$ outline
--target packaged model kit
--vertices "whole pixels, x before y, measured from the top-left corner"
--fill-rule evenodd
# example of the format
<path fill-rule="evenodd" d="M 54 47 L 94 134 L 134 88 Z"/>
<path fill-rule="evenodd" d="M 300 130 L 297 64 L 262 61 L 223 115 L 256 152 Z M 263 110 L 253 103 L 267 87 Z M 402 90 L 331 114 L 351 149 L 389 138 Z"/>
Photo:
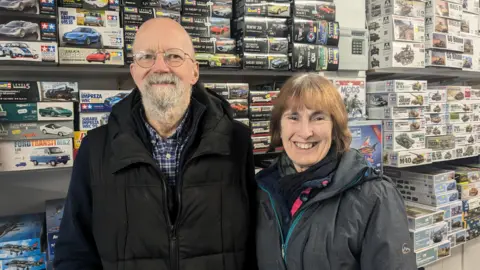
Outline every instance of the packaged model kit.
<path fill-rule="evenodd" d="M 388 106 L 389 107 L 403 107 L 424 106 L 428 106 L 428 95 L 424 92 L 410 92 L 406 93 L 367 93 L 367 106 L 374 107 Z"/>
<path fill-rule="evenodd" d="M 425 38 L 425 49 L 442 49 L 451 51 L 464 52 L 464 40 L 462 37 L 444 33 L 437 33 L 426 33 Z"/>
<path fill-rule="evenodd" d="M 252 135 L 269 135 L 270 131 L 270 121 L 252 121 L 251 124 Z"/>
<path fill-rule="evenodd" d="M 359 151 L 363 154 L 365 158 L 373 167 L 382 170 L 382 125 L 381 121 L 371 120 L 367 121 L 349 121 L 348 126 L 352 136 L 352 139 L 350 147 Z"/>
<path fill-rule="evenodd" d="M 397 151 L 422 149 L 425 148 L 425 131 L 411 132 L 390 132 L 384 131 L 384 149 L 387 150 Z"/>
<path fill-rule="evenodd" d="M 458 191 L 454 190 L 456 191 L 451 191 L 441 194 L 435 195 L 431 195 L 423 193 L 419 193 L 410 191 L 400 191 L 401 194 L 402 192 L 402 197 L 406 200 L 420 203 L 425 204 L 432 206 L 442 206 L 459 199 L 458 195 Z"/>
<path fill-rule="evenodd" d="M 0 102 L 35 102 L 40 101 L 39 91 L 38 87 L 37 82 L 20 81 L 5 81 L 0 83 Z"/>
<path fill-rule="evenodd" d="M 463 214 L 465 219 L 468 219 L 475 218 L 480 216 L 480 197 L 473 197 L 475 198 L 471 198 L 462 200 L 462 208 Z"/>
<path fill-rule="evenodd" d="M 288 38 L 264 38 L 246 37 L 237 39 L 237 51 L 239 54 L 248 53 L 257 53 L 270 54 L 268 53 L 277 54 L 288 54 Z"/>
<path fill-rule="evenodd" d="M 370 20 L 380 17 L 391 15 L 396 15 L 410 17 L 425 17 L 425 2 L 416 1 L 408 0 L 394 0 L 390 1 L 378 0 L 370 0 L 370 3 L 366 5 L 368 6 L 367 19 Z"/>
<path fill-rule="evenodd" d="M 233 32 L 232 36 L 237 38 L 244 37 L 279 37 L 288 38 L 287 18 L 256 17 L 242 17 L 232 21 Z"/>
<path fill-rule="evenodd" d="M 428 265 L 441 259 L 451 256 L 451 242 L 447 240 L 442 242 L 415 252 L 416 258 L 416 263 L 417 267 L 423 267 Z"/>
<path fill-rule="evenodd" d="M 446 89 L 447 91 L 447 101 L 449 102 L 454 101 L 458 101 L 469 100 L 471 96 L 471 87 L 469 86 L 446 86 L 439 89 Z"/>
<path fill-rule="evenodd" d="M 401 190 L 410 191 L 428 194 L 432 195 L 436 195 L 440 194 L 457 189 L 456 181 L 452 180 L 444 182 L 436 183 L 424 183 L 420 181 L 408 180 L 397 180 L 397 188 Z"/>
<path fill-rule="evenodd" d="M 473 35 L 478 35 L 479 33 L 479 18 L 478 14 L 474 14 L 466 13 L 464 12 L 462 17 L 461 26 L 461 32 L 462 34 Z"/>
<path fill-rule="evenodd" d="M 105 125 L 108 123 L 109 115 L 111 113 L 80 113 L 79 116 L 79 130 L 82 131 L 87 131 L 96 128 L 100 126 Z"/>
<path fill-rule="evenodd" d="M 449 2 L 441 0 L 427 0 L 426 3 L 425 15 L 428 16 L 438 16 L 446 18 L 448 18 L 456 20 L 461 20 L 462 18 L 463 12 L 463 8 L 462 4 L 452 3 L 454 2 Z"/>
<path fill-rule="evenodd" d="M 456 146 L 460 146 L 473 145 L 477 143 L 477 137 L 472 134 L 457 134 L 455 137 L 455 142 Z"/>
<path fill-rule="evenodd" d="M 428 227 L 422 228 L 414 231 L 410 231 L 410 235 L 413 242 L 413 249 L 416 251 L 433 245 L 441 242 L 447 239 L 448 227 L 447 222 L 441 222 Z"/>
<path fill-rule="evenodd" d="M 470 123 L 464 123 L 466 124 L 460 123 L 456 123 L 458 124 L 453 124 L 449 125 L 448 134 L 451 135 L 458 134 L 473 133 L 474 131 L 474 125 Z"/>
<path fill-rule="evenodd" d="M 248 83 L 205 83 L 204 86 L 205 88 L 210 90 L 220 95 L 226 99 L 248 99 L 249 93 L 249 87 Z"/>
<path fill-rule="evenodd" d="M 450 113 L 446 116 L 448 116 L 448 124 L 463 123 L 467 123 L 472 122 L 473 118 L 473 114 L 471 113 Z"/>
<path fill-rule="evenodd" d="M 417 18 L 392 15 L 382 17 L 372 20 L 369 25 L 370 39 L 371 43 L 379 43 L 399 41 L 417 43 L 423 43 L 425 40 L 425 27 L 424 18 Z M 377 28 L 378 24 L 380 27 Z"/>
<path fill-rule="evenodd" d="M 192 42 L 196 53 L 209 53 L 213 54 L 217 53 L 234 54 L 236 51 L 236 42 L 234 39 L 226 38 L 208 38 L 192 37 Z"/>
<path fill-rule="evenodd" d="M 452 245 L 452 248 L 455 247 L 459 246 L 465 243 L 466 241 L 466 233 L 467 233 L 465 229 L 461 229 L 456 231 L 448 233 L 448 238 L 450 241 Z"/>
<path fill-rule="evenodd" d="M 5 62 L 24 62 L 47 63 L 51 64 L 54 63 L 58 63 L 58 50 L 56 42 L 35 42 L 37 41 L 22 42 L 0 41 L 0 63 Z"/>
<path fill-rule="evenodd" d="M 480 100 L 480 89 L 471 89 L 471 95 L 470 99 L 473 100 Z M 478 104 L 477 106 L 473 106 L 477 108 L 477 110 L 480 110 L 480 106 Z M 477 104 L 479 103 L 474 103 Z"/>
<path fill-rule="evenodd" d="M 220 2 L 222 1 L 192 1 L 184 0 L 182 2 L 182 6 L 178 5 L 178 11 L 181 10 L 183 15 L 188 16 L 201 16 L 208 17 L 231 18 L 232 16 L 232 1 Z M 164 2 L 178 1 L 176 0 L 168 0 Z"/>
<path fill-rule="evenodd" d="M 478 155 L 478 153 L 479 151 L 477 146 L 467 145 L 469 146 L 459 146 L 455 149 L 457 158 L 461 158 L 470 157 Z"/>
<path fill-rule="evenodd" d="M 248 1 L 236 1 L 235 12 L 235 17 L 238 18 L 244 16 L 254 16 L 267 17 L 265 16 L 274 17 L 290 17 L 291 11 L 290 7 L 290 3 L 286 2 L 283 3 L 279 2 L 270 2 L 268 3 L 263 1 L 259 3 L 251 3 Z"/>
<path fill-rule="evenodd" d="M 427 126 L 428 125 L 443 125 L 448 124 L 448 118 L 449 118 L 448 114 L 425 114 L 425 118 Z"/>
<path fill-rule="evenodd" d="M 426 33 L 430 33 L 430 34 L 435 32 L 440 33 L 446 33 L 454 35 L 458 35 L 457 36 L 461 34 L 461 21 L 437 16 L 427 16 L 425 19 L 425 29 Z"/>
<path fill-rule="evenodd" d="M 293 10 L 292 13 L 292 17 L 296 17 L 300 18 L 320 20 L 335 21 L 336 16 L 336 8 L 335 4 L 331 1 L 295 1 L 292 6 Z"/>
<path fill-rule="evenodd" d="M 50 200 L 46 201 L 46 210 L 45 214 L 46 218 L 47 240 L 47 246 L 48 244 L 47 252 L 47 256 L 49 261 L 53 261 L 55 253 L 55 247 L 58 237 L 61 220 L 63 216 L 65 201 L 65 199 L 58 199 L 54 200 Z"/>
<path fill-rule="evenodd" d="M 461 113 L 473 112 L 473 103 L 463 102 L 459 101 L 461 102 L 449 102 L 447 105 L 447 111 L 450 113 L 458 112 Z"/>
<path fill-rule="evenodd" d="M 410 169 L 406 169 L 386 168 L 385 170 L 385 174 L 393 178 L 400 179 L 423 182 L 427 184 L 434 183 L 432 184 L 442 183 L 453 180 L 455 180 L 455 172 L 450 169 L 445 169 L 427 166 L 428 167 L 418 167 Z"/>
<path fill-rule="evenodd" d="M 447 150 L 433 150 L 431 154 L 432 156 L 432 162 L 438 162 L 451 160 L 456 158 L 456 153 L 455 149 L 451 149 Z"/>
<path fill-rule="evenodd" d="M 467 198 L 479 196 L 480 184 L 480 182 L 476 182 L 474 183 L 462 183 L 458 184 L 458 189 L 460 196 L 461 199 L 467 199 Z"/>
<path fill-rule="evenodd" d="M 229 38 L 231 34 L 230 21 L 228 18 L 201 17 L 190 16 L 181 16 L 181 24 L 191 37 L 218 37 Z"/>
<path fill-rule="evenodd" d="M 418 150 L 398 151 L 385 151 L 383 155 L 383 162 L 384 166 L 396 167 L 399 168 L 415 166 L 429 164 L 432 162 L 431 154 L 431 150 L 427 149 L 422 149 Z"/>
<path fill-rule="evenodd" d="M 44 254 L 40 254 L 38 255 L 25 257 L 13 258 L 5 260 L 0 260 L 0 269 L 6 269 L 4 270 L 13 269 L 21 269 L 38 270 L 42 270 L 46 269 L 45 260 L 45 256 Z"/>
<path fill-rule="evenodd" d="M 465 14 L 479 14 L 480 10 L 479 9 L 479 0 L 463 0 L 463 7 L 464 15 L 462 16 L 465 16 Z"/>
<path fill-rule="evenodd" d="M 275 100 L 280 92 L 281 91 L 250 91 L 250 104 L 253 105 L 272 105 L 274 100 Z"/>
<path fill-rule="evenodd" d="M 0 156 L 0 171 L 12 171 L 38 169 L 46 169 L 61 165 L 63 167 L 72 167 L 72 162 L 71 161 L 73 146 L 71 137 L 64 139 L 55 139 L 33 140 L 12 141 L 6 142 L 0 142 L 0 149 L 2 150 Z"/>
<path fill-rule="evenodd" d="M 0 140 L 12 140 L 35 139 L 54 139 L 64 137 L 73 137 L 73 132 L 74 128 L 73 121 L 60 121 L 50 122 L 44 121 L 46 122 L 22 122 L 0 123 Z"/>
<path fill-rule="evenodd" d="M 10 13 L 0 15 L 0 41 L 5 41 L 57 41 L 57 32 L 56 19 L 45 16 L 38 18 L 26 15 Z"/>
<path fill-rule="evenodd" d="M 249 118 L 253 121 L 256 120 L 270 120 L 271 114 L 273 107 L 272 105 L 268 106 L 250 106 L 249 112 L 250 114 Z"/>
<path fill-rule="evenodd" d="M 246 99 L 231 99 L 227 101 L 230 103 L 231 107 L 233 110 L 233 117 L 236 118 L 244 118 L 248 117 L 248 100 Z"/>
<path fill-rule="evenodd" d="M 461 53 L 447 51 L 439 50 L 426 50 L 425 55 L 425 66 L 450 67 L 448 68 L 462 68 L 463 66 L 463 54 Z"/>
<path fill-rule="evenodd" d="M 426 227 L 428 227 L 436 223 L 443 221 L 443 211 L 434 211 L 406 205 L 406 210 L 409 227 L 410 230 L 417 230 Z M 438 221 L 434 220 L 436 215 L 441 216 L 442 220 Z"/>
<path fill-rule="evenodd" d="M 464 166 L 459 166 L 444 164 L 440 165 L 437 166 L 441 168 L 448 170 L 453 170 L 455 173 L 455 180 L 456 180 L 458 184 L 463 183 L 472 183 L 476 182 L 480 180 L 480 170 L 477 168 L 472 168 Z"/>
<path fill-rule="evenodd" d="M 367 87 L 366 89 L 367 93 L 375 93 L 396 92 L 422 92 L 427 91 L 427 81 L 403 80 L 389 80 L 387 81 L 367 82 Z"/>
<path fill-rule="evenodd" d="M 424 117 L 424 107 L 376 107 L 374 108 L 367 108 L 368 114 L 369 119 L 399 119 L 420 118 Z"/>
<path fill-rule="evenodd" d="M 365 89 L 365 78 L 353 79 L 340 79 L 334 79 L 334 84 L 339 92 L 345 105 L 346 110 L 348 114 L 348 119 L 359 119 L 366 116 L 366 103 L 365 96 L 366 98 Z"/>
<path fill-rule="evenodd" d="M 26 2 L 5 2 L 0 5 L 0 12 L 6 12 L 14 14 L 20 14 L 24 13 L 31 14 L 56 15 L 57 8 L 57 4 L 55 0 L 47 1 L 34 0 Z"/>
<path fill-rule="evenodd" d="M 106 10 L 111 9 L 113 10 L 118 9 L 119 3 L 119 1 L 97 0 L 93 1 L 85 0 L 58 0 L 59 6 L 62 7 L 69 7 L 82 8 L 89 9 L 87 8 L 102 10 Z M 127 4 L 135 6 L 145 5 L 146 6 L 149 4 L 149 0 L 145 1 L 141 1 L 144 2 L 140 4 L 140 0 L 125 0 L 125 4 Z"/>
<path fill-rule="evenodd" d="M 78 48 L 74 48 L 61 47 L 59 50 L 59 60 L 60 64 L 93 64 L 100 65 L 123 66 L 124 64 L 124 53 L 122 49 L 100 49 Z"/>
<path fill-rule="evenodd" d="M 430 136 L 426 138 L 426 148 L 432 149 L 433 150 L 445 150 L 454 149 L 456 145 L 455 137 L 451 135 L 445 135 L 443 136 Z"/>
<path fill-rule="evenodd" d="M 271 136 L 262 136 L 258 137 L 252 137 L 253 147 L 253 151 L 256 152 L 263 151 L 269 148 L 271 142 L 270 137 Z"/>
<path fill-rule="evenodd" d="M 66 120 L 74 120 L 73 111 L 73 102 L 38 102 L 37 105 L 38 121 L 45 121 Z"/>
<path fill-rule="evenodd" d="M 419 131 L 425 131 L 426 123 L 424 119 L 405 119 L 403 120 L 384 120 L 383 123 L 384 131 L 402 132 Z"/>
<path fill-rule="evenodd" d="M 443 220 L 448 220 L 456 216 L 462 216 L 463 210 L 462 205 L 462 201 L 458 200 L 450 203 L 443 206 L 435 207 L 408 201 L 405 202 L 405 205 L 409 206 L 413 206 L 419 208 L 434 211 L 441 211 L 444 213 Z M 441 220 L 439 219 L 439 221 L 443 221 Z"/>
<path fill-rule="evenodd" d="M 436 136 L 445 135 L 449 135 L 449 126 L 447 125 L 426 125 L 426 136 Z"/>
<path fill-rule="evenodd" d="M 113 106 L 124 98 L 130 94 L 131 90 L 80 90 L 80 112 L 110 112 Z"/>
<path fill-rule="evenodd" d="M 290 64 L 288 55 L 284 54 L 261 54 L 245 53 L 242 58 L 243 62 L 243 68 L 248 69 L 262 69 L 283 70 L 290 70 Z"/>
<path fill-rule="evenodd" d="M 247 126 L 248 127 L 250 127 L 250 120 L 247 118 L 236 118 L 235 120 Z"/>
<path fill-rule="evenodd" d="M 40 95 L 42 101 L 78 101 L 78 95 L 79 97 L 78 88 L 78 82 L 38 82 L 38 88 Z"/>
<path fill-rule="evenodd" d="M 0 228 L 2 228 L 2 232 L 0 240 L 0 264 L 2 260 L 25 256 L 34 256 L 40 254 L 42 249 L 41 242 L 42 227 L 44 216 L 41 214 L 30 214 L 28 215 L 22 215 L 2 217 L 0 219 Z"/>
<path fill-rule="evenodd" d="M 306 44 L 294 43 L 292 49 L 292 54 L 291 64 L 292 70 L 297 71 L 334 71 L 338 70 L 340 60 L 339 57 L 339 49 L 336 47 L 331 47 L 319 45 L 310 45 Z"/>
<path fill-rule="evenodd" d="M 434 104 L 429 104 L 429 105 L 425 107 L 425 113 L 428 114 L 447 114 L 448 112 L 448 108 L 447 104 L 443 104 L 437 103 L 438 104 L 432 103 Z"/>
<path fill-rule="evenodd" d="M 288 20 L 287 23 L 289 27 L 288 36 L 289 41 L 296 43 L 303 43 L 310 44 L 325 45 L 338 46 L 339 42 L 340 34 L 340 28 L 338 22 L 334 22 L 323 20 L 318 21 L 296 18 L 295 17 Z"/>
<path fill-rule="evenodd" d="M 0 103 L 0 122 L 17 122 L 36 121 L 38 120 L 37 107 L 37 103 Z"/>
<path fill-rule="evenodd" d="M 370 57 L 369 68 L 373 69 L 378 68 L 401 67 L 421 68 L 425 67 L 425 48 L 423 43 L 416 43 L 394 42 L 384 42 L 381 43 L 370 45 L 370 50 L 371 54 Z M 372 52 L 377 52 L 376 54 L 372 55 Z"/>

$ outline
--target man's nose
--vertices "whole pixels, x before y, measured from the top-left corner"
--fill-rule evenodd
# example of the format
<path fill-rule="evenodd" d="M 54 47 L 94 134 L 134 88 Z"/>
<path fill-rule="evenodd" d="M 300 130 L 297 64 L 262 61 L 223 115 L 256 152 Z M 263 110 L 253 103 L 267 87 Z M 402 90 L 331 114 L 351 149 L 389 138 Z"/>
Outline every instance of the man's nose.
<path fill-rule="evenodd" d="M 170 72 L 170 68 L 169 67 L 166 63 L 163 56 L 163 55 L 158 54 L 156 59 L 154 65 L 152 66 L 150 71 L 156 73 L 168 73 Z"/>

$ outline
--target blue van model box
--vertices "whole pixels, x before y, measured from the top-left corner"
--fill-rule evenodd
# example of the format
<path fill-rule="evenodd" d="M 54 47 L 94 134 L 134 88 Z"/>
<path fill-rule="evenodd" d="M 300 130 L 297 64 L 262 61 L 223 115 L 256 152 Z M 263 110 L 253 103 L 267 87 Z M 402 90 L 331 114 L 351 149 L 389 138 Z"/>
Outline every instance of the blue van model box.
<path fill-rule="evenodd" d="M 382 122 L 377 120 L 370 120 L 368 121 L 357 121 L 349 122 L 348 126 L 351 132 L 352 136 L 351 148 L 359 150 L 364 155 L 366 159 L 372 166 L 381 170 L 382 168 Z"/>
<path fill-rule="evenodd" d="M 41 238 L 43 227 L 44 214 L 31 214 L 29 215 L 23 215 L 3 217 L 0 218 L 0 261 L 2 260 L 25 256 L 33 256 L 41 253 Z"/>
<path fill-rule="evenodd" d="M 130 94 L 131 90 L 80 90 L 80 112 L 111 112 L 113 106 L 121 100 Z"/>
<path fill-rule="evenodd" d="M 13 270 L 20 269 L 25 270 L 23 269 L 34 270 L 44 270 L 46 269 L 45 260 L 45 256 L 46 255 L 43 254 L 39 255 L 26 257 L 22 257 L 5 260 L 0 260 L 0 270 Z"/>
<path fill-rule="evenodd" d="M 34 121 L 38 121 L 37 108 L 37 103 L 0 103 L 0 122 L 17 122 Z"/>
<path fill-rule="evenodd" d="M 6 141 L 0 142 L 0 171 L 16 171 L 21 170 L 44 169 L 58 167 L 71 167 L 72 165 L 73 145 L 72 138 L 67 138 L 63 139 L 26 140 L 16 141 Z"/>

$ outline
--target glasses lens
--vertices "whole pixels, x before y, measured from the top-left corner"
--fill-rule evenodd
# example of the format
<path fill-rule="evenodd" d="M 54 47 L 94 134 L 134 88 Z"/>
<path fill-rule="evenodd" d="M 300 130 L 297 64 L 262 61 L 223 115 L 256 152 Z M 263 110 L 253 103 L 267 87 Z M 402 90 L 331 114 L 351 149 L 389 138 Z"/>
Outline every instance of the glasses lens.
<path fill-rule="evenodd" d="M 150 67 L 154 65 L 156 56 L 153 54 L 139 53 L 135 55 L 135 60 L 138 65 L 142 67 L 146 68 Z"/>
<path fill-rule="evenodd" d="M 181 65 L 182 65 L 185 60 L 185 54 L 182 50 L 178 49 L 170 49 L 166 51 L 164 56 L 165 62 L 169 65 L 173 67 L 177 67 Z"/>

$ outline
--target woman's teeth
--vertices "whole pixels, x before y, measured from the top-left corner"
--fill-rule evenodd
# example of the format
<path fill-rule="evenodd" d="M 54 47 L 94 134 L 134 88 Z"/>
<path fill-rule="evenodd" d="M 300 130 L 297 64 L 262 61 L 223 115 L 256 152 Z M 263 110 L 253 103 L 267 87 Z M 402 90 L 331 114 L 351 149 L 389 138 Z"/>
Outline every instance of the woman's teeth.
<path fill-rule="evenodd" d="M 315 143 L 302 143 L 297 142 L 293 143 L 299 148 L 304 149 L 309 149 L 315 146 L 317 144 Z"/>

